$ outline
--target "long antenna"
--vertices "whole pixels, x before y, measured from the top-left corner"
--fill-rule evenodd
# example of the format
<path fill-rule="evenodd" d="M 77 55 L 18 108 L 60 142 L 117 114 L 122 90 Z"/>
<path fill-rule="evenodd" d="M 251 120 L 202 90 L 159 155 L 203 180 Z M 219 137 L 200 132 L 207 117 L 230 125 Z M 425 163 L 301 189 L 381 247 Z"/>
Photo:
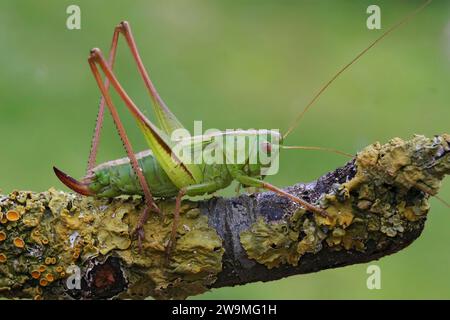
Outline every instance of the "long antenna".
<path fill-rule="evenodd" d="M 285 134 L 283 136 L 283 140 L 294 130 L 304 115 L 309 109 L 316 101 L 321 95 L 340 75 L 360 58 L 368 51 L 384 38 L 392 32 L 408 21 L 412 18 L 418 13 L 432 2 L 432 0 L 428 0 L 423 4 L 405 17 L 396 24 L 392 26 L 374 41 L 347 64 L 342 68 L 327 82 L 323 85 L 320 89 L 313 97 L 310 102 L 306 105 L 302 111 L 296 118 Z"/>
<path fill-rule="evenodd" d="M 293 149 L 308 150 L 312 150 L 323 151 L 337 154 L 342 155 L 353 159 L 354 155 L 335 149 L 322 147 L 312 146 L 288 146 L 280 145 L 280 148 L 287 149 Z"/>
<path fill-rule="evenodd" d="M 434 197 L 438 200 L 448 208 L 450 208 L 450 203 L 449 203 L 442 198 L 436 195 Z"/>

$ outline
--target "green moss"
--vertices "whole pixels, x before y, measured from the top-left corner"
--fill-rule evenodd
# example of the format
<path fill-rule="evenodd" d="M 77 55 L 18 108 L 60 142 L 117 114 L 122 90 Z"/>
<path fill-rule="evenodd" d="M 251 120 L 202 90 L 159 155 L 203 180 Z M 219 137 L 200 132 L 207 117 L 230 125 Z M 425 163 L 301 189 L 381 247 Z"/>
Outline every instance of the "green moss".
<path fill-rule="evenodd" d="M 241 243 L 250 258 L 270 268 L 277 267 L 283 264 L 297 265 L 305 253 L 317 253 L 325 247 L 335 250 L 353 250 L 364 251 L 368 240 L 383 241 L 384 238 L 401 237 L 403 232 L 419 227 L 418 222 L 424 219 L 429 210 L 428 197 L 437 193 L 443 176 L 450 173 L 450 154 L 443 152 L 449 150 L 450 135 L 444 135 L 429 139 L 423 136 L 415 136 L 410 142 L 397 138 L 384 145 L 376 143 L 366 148 L 357 155 L 356 160 L 357 173 L 349 182 L 335 185 L 331 193 L 322 196 L 319 205 L 327 210 L 329 216 L 325 217 L 311 213 L 294 214 L 289 221 L 267 222 L 261 217 L 247 230 L 241 233 Z"/>

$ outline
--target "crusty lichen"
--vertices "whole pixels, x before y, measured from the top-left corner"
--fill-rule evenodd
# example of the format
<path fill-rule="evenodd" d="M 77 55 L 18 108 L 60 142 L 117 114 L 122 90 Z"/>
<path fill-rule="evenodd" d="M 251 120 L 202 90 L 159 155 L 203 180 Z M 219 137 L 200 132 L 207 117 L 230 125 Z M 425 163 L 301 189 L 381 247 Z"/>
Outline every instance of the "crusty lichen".
<path fill-rule="evenodd" d="M 86 261 L 96 258 L 104 260 L 109 256 L 121 258 L 122 271 L 127 282 L 127 290 L 121 293 L 121 297 L 142 298 L 149 296 L 157 298 L 182 298 L 203 292 L 216 280 L 215 275 L 222 270 L 221 262 L 223 251 L 221 240 L 213 228 L 209 227 L 206 216 L 200 215 L 195 203 L 185 202 L 182 209 L 176 246 L 168 262 L 166 262 L 165 247 L 169 239 L 173 212 L 173 202 L 159 202 L 164 214 L 163 220 L 154 214 L 145 225 L 145 239 L 142 252 L 138 252 L 137 241 L 130 236 L 142 209 L 142 203 L 139 198 L 127 197 L 111 200 L 105 199 L 94 199 L 51 190 L 42 193 L 22 192 L 14 192 L 0 200 L 0 297 L 41 299 L 50 298 L 60 298 L 66 296 L 65 285 L 60 285 L 70 274 L 68 269 L 73 265 L 77 265 L 82 271 L 86 269 Z"/>
<path fill-rule="evenodd" d="M 156 298 L 170 298 L 183 299 L 188 296 L 203 293 L 216 280 L 216 276 L 222 269 L 222 256 L 224 252 L 221 240 L 214 229 L 208 225 L 207 217 L 201 214 L 193 202 L 184 202 L 178 231 L 178 238 L 175 249 L 172 254 L 168 265 L 166 265 L 165 247 L 169 241 L 172 220 L 173 202 L 159 203 L 163 211 L 168 213 L 161 224 L 159 217 L 155 216 L 151 217 L 145 227 L 146 240 L 143 244 L 143 252 L 139 253 L 135 241 L 132 250 L 116 251 L 117 255 L 129 266 L 129 272 L 127 276 L 132 284 L 122 297 L 134 297 L 141 298 L 147 296 L 152 296 Z M 131 225 L 135 225 L 138 216 L 133 214 L 132 219 Z"/>
<path fill-rule="evenodd" d="M 364 251 L 369 240 L 375 240 L 375 243 L 382 243 L 385 237 L 399 237 L 406 231 L 419 227 L 418 222 L 424 219 L 429 210 L 428 197 L 437 193 L 443 176 L 450 173 L 450 136 L 446 134 L 431 139 L 418 135 L 408 142 L 396 137 L 384 145 L 376 143 L 366 148 L 357 155 L 356 160 L 357 173 L 349 182 L 334 185 L 332 192 L 321 197 L 320 204 L 328 212 L 329 218 L 300 210 L 288 220 L 267 222 L 261 217 L 247 230 L 240 234 L 241 243 L 250 258 L 270 268 L 286 264 L 296 265 L 301 262 L 301 256 L 307 253 L 317 253 L 325 246 L 338 250 L 353 250 Z"/>

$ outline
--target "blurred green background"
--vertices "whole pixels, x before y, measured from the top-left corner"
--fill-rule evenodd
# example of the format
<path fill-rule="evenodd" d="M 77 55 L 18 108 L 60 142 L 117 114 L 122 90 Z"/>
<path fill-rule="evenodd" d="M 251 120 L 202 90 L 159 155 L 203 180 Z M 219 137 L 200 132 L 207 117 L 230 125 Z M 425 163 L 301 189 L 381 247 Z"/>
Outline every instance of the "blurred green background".
<path fill-rule="evenodd" d="M 52 172 L 52 165 L 57 165 L 77 177 L 82 176 L 85 170 L 99 97 L 99 92 L 86 61 L 90 48 L 99 47 L 107 52 L 114 27 L 121 19 L 129 20 L 150 74 L 165 101 L 189 128 L 195 120 L 204 120 L 203 128 L 278 128 L 285 131 L 294 117 L 315 92 L 333 73 L 383 31 L 366 29 L 366 8 L 371 4 L 381 5 L 383 30 L 419 5 L 423 1 L 199 1 L 61 1 L 3 0 L 0 4 L 0 125 L 1 148 L 0 187 L 4 193 L 16 189 L 45 190 L 52 186 L 63 188 Z M 322 97 L 286 143 L 331 147 L 352 153 L 375 141 L 385 142 L 396 135 L 407 139 L 416 133 L 431 135 L 449 131 L 450 107 L 450 2 L 436 1 L 412 21 L 391 35 L 342 76 Z M 382 272 L 382 290 L 366 289 L 366 265 L 358 265 L 270 282 L 213 290 L 196 298 L 308 299 L 313 298 L 450 298 L 450 211 L 433 198 L 431 212 L 423 235 L 411 247 L 378 262 Z M 310 180 L 346 162 L 341 156 L 304 151 L 288 151 L 281 156 L 281 172 L 268 181 L 281 186 Z M 116 72 L 132 97 L 151 116 L 150 102 L 129 53 L 121 41 Z M 102 138 L 99 160 L 103 161 L 125 156 L 109 115 Z M 81 7 L 81 30 L 66 30 L 66 7 L 74 3 Z M 144 140 L 130 115 L 121 108 L 124 121 L 136 149 L 145 149 Z M 450 179 L 443 184 L 441 196 L 450 201 Z M 231 188 L 223 194 L 233 194 Z"/>

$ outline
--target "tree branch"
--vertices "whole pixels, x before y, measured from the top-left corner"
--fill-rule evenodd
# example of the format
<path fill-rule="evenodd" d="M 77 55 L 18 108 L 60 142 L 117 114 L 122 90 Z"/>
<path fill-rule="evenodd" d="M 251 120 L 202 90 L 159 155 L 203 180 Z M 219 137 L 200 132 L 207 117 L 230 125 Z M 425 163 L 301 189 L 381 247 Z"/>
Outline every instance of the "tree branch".
<path fill-rule="evenodd" d="M 153 215 L 145 226 L 146 240 L 140 253 L 135 239 L 130 235 L 143 205 L 139 197 L 121 197 L 114 199 L 94 199 L 54 190 L 38 193 L 19 191 L 0 197 L 0 297 L 13 298 L 56 299 L 140 298 L 151 296 L 158 298 L 182 298 L 201 293 L 209 289 L 258 281 L 269 281 L 289 276 L 375 260 L 403 249 L 421 235 L 429 209 L 428 197 L 437 194 L 442 178 L 450 172 L 450 136 L 446 134 L 430 139 L 418 135 L 407 142 L 397 138 L 384 145 L 374 144 L 365 148 L 350 162 L 310 183 L 288 187 L 287 191 L 326 209 L 331 217 L 325 218 L 303 210 L 289 200 L 269 192 L 238 196 L 233 198 L 214 198 L 198 202 L 184 201 L 176 246 L 167 264 L 164 252 L 169 237 L 174 204 L 172 200 L 160 201 L 159 205 L 165 214 L 163 220 Z"/>

